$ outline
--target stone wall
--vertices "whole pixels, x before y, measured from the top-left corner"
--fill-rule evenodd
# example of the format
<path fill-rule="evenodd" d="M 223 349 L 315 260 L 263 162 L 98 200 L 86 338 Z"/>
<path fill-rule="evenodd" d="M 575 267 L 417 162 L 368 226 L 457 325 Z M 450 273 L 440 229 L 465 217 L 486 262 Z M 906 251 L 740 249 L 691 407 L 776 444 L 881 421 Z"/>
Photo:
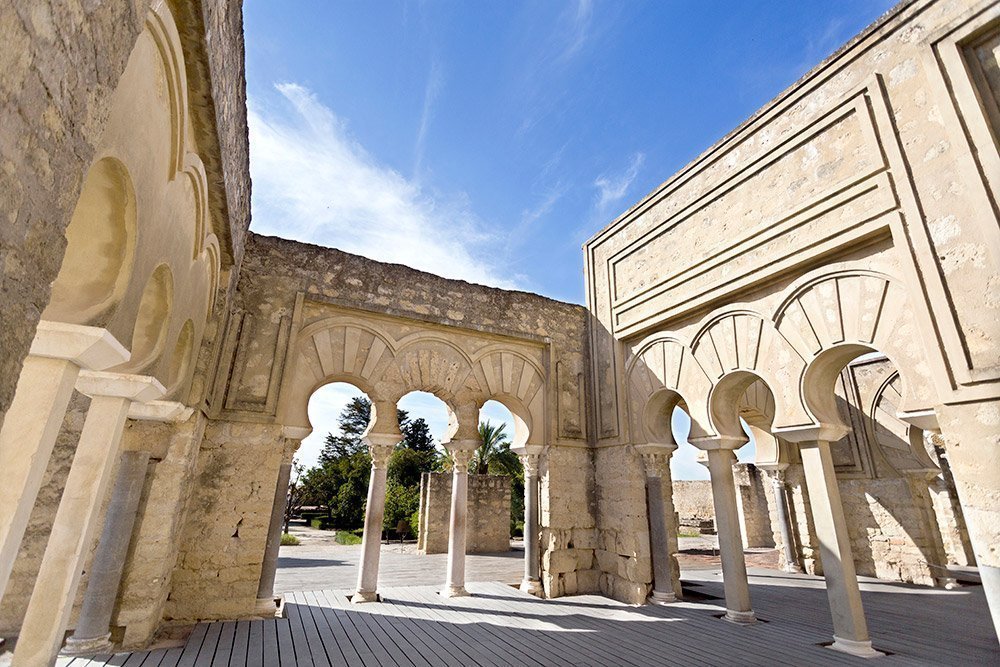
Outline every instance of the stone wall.
<path fill-rule="evenodd" d="M 543 588 L 547 597 L 600 592 L 600 573 L 595 556 L 601 542 L 597 526 L 596 509 L 598 505 L 594 470 L 595 460 L 593 452 L 585 446 L 550 446 L 542 457 L 541 467 L 540 506 L 541 575 Z"/>
<path fill-rule="evenodd" d="M 715 513 L 711 486 L 711 482 L 707 480 L 673 480 L 673 495 L 674 507 L 679 519 L 679 526 L 684 527 L 698 528 L 706 521 L 712 521 L 714 526 Z"/>
<path fill-rule="evenodd" d="M 469 474 L 468 479 L 468 504 L 466 546 L 466 553 L 491 553 L 510 551 L 510 513 L 511 501 L 510 478 L 505 476 Z M 450 472 L 422 473 L 420 490 L 421 504 L 418 544 L 419 552 L 425 554 L 446 553 L 448 549 L 452 476 Z"/>
<path fill-rule="evenodd" d="M 766 486 L 762 472 L 753 463 L 736 463 L 733 467 L 737 493 L 737 506 L 741 523 L 741 531 L 744 548 L 766 548 L 775 546 L 768 507 L 768 494 L 773 495 L 773 490 Z"/>
<path fill-rule="evenodd" d="M 126 648 L 142 647 L 152 640 L 163 616 L 163 611 L 171 591 L 172 577 L 181 546 L 181 537 L 198 468 L 198 456 L 207 421 L 201 412 L 197 412 L 182 424 L 130 423 L 123 437 L 123 446 L 133 448 L 142 443 L 156 443 L 139 506 L 138 516 L 125 565 L 113 627 Z"/>
<path fill-rule="evenodd" d="M 252 614 L 256 598 L 278 472 L 283 456 L 283 440 L 279 426 L 248 423 L 208 422 L 199 452 L 194 486 L 181 536 L 177 565 L 173 572 L 169 595 L 164 610 L 163 620 L 168 623 L 185 623 L 198 620 L 239 618 Z"/>

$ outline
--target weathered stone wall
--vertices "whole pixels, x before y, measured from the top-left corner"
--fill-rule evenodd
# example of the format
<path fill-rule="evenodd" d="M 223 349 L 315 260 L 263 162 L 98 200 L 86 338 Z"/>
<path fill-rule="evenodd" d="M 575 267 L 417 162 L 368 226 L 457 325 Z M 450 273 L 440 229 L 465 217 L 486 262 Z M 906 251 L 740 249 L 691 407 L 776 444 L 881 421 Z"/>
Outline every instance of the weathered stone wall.
<path fill-rule="evenodd" d="M 504 476 L 469 474 L 468 479 L 468 504 L 466 546 L 466 553 L 495 553 L 510 551 L 510 511 L 511 501 L 510 478 Z M 448 472 L 421 474 L 421 509 L 418 542 L 418 550 L 423 554 L 446 553 L 448 549 L 452 475 Z"/>
<path fill-rule="evenodd" d="M 547 597 L 600 592 L 600 570 L 595 557 L 600 541 L 596 525 L 596 497 L 593 452 L 582 444 L 574 446 L 549 447 L 542 458 L 540 496 L 540 533 L 542 566 L 541 579 Z"/>
<path fill-rule="evenodd" d="M 711 486 L 711 482 L 707 480 L 673 480 L 673 497 L 675 510 L 678 515 L 680 526 L 698 528 L 703 521 L 709 520 L 714 522 L 715 513 Z"/>
<path fill-rule="evenodd" d="M 741 522 L 741 532 L 745 548 L 775 547 L 767 496 L 774 493 L 765 483 L 764 477 L 761 471 L 751 463 L 738 463 L 733 466 L 737 492 L 737 505 Z"/>
<path fill-rule="evenodd" d="M 0 422 L 12 399 L 17 379 L 41 314 L 49 300 L 50 285 L 58 273 L 66 243 L 64 235 L 109 110 L 110 101 L 144 21 L 149 0 L 126 3 L 71 3 L 57 2 L 5 3 L 0 9 L 0 29 L 6 45 L 0 51 L 0 124 L 5 129 L 0 138 L 0 216 L 0 292 L 4 306 L 0 311 L 0 328 L 5 332 L 0 342 Z"/>
<path fill-rule="evenodd" d="M 163 612 L 171 588 L 173 571 L 178 562 L 182 534 L 198 467 L 198 456 L 207 421 L 201 412 L 197 411 L 185 422 L 180 424 L 162 424 L 147 422 L 130 422 L 123 437 L 123 447 L 138 448 L 149 443 L 155 443 L 123 574 L 113 628 L 126 648 L 142 647 L 152 640 L 163 616 Z"/>
<path fill-rule="evenodd" d="M 180 536 L 180 549 L 162 619 L 168 623 L 183 623 L 198 620 L 244 617 L 253 612 L 260 575 L 278 472 L 283 456 L 283 440 L 280 427 L 271 425 L 211 421 L 206 427 L 199 451 L 195 484 L 186 514 L 186 521 Z"/>

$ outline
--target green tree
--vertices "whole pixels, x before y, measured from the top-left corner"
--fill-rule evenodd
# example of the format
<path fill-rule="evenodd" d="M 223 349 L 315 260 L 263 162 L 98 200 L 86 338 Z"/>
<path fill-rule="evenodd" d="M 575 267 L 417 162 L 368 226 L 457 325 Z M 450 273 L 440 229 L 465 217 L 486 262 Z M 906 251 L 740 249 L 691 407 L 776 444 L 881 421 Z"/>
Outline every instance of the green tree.
<path fill-rule="evenodd" d="M 400 429 L 403 436 L 403 444 L 409 449 L 420 452 L 434 452 L 436 448 L 436 444 L 427 424 L 423 418 L 418 418 L 410 421 L 405 411 L 400 411 L 404 416 L 400 420 Z"/>
<path fill-rule="evenodd" d="M 395 531 L 399 522 L 404 519 L 409 523 L 410 517 L 419 509 L 419 487 L 405 487 L 394 481 L 389 481 L 387 485 L 385 510 L 383 522 L 384 530 Z"/>
<path fill-rule="evenodd" d="M 481 421 L 479 425 L 480 445 L 475 452 L 469 469 L 472 474 L 492 474 L 509 476 L 511 481 L 511 505 L 510 528 L 512 536 L 516 533 L 519 525 L 523 526 L 524 508 L 524 477 L 523 468 L 515 452 L 510 449 L 511 444 L 505 430 L 505 424 L 495 425 L 488 421 Z"/>
<path fill-rule="evenodd" d="M 488 421 L 481 421 L 479 425 L 479 432 L 481 443 L 475 452 L 469 468 L 471 474 L 491 474 L 508 475 L 512 477 L 522 476 L 523 472 L 517 454 L 510 449 L 511 444 L 505 431 L 506 424 L 495 425 Z"/>

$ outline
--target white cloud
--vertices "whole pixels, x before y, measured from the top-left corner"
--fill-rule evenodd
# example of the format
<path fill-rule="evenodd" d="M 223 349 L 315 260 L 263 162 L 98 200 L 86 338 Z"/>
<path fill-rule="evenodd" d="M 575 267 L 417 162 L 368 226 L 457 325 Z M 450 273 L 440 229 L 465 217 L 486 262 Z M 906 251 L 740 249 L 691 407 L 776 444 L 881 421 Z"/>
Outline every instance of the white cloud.
<path fill-rule="evenodd" d="M 414 177 L 418 179 L 422 170 L 427 136 L 432 119 L 433 121 L 435 103 L 444 85 L 444 78 L 439 63 L 435 60 L 432 64 L 425 88 L 424 99 L 415 146 Z"/>
<path fill-rule="evenodd" d="M 582 50 L 588 39 L 593 15 L 593 0 L 578 0 L 574 11 L 567 9 L 567 16 L 565 16 L 565 23 L 561 28 L 561 34 L 568 38 L 564 48 L 557 59 L 557 62 L 564 63 L 570 60 Z"/>
<path fill-rule="evenodd" d="M 351 135 L 345 122 L 319 101 L 311 91 L 295 83 L 277 84 L 276 88 L 282 97 L 280 108 L 264 108 L 251 99 L 249 109 L 254 231 L 334 247 L 381 261 L 399 263 L 445 276 L 498 287 L 517 287 L 495 259 L 498 239 L 487 232 L 464 194 L 446 197 L 426 189 L 378 161 Z"/>
<path fill-rule="evenodd" d="M 624 198 L 643 164 L 645 159 L 644 153 L 636 152 L 632 157 L 630 164 L 624 172 L 618 175 L 603 174 L 595 180 L 594 186 L 598 191 L 597 199 L 595 204 L 597 211 L 606 214 L 608 207 Z"/>

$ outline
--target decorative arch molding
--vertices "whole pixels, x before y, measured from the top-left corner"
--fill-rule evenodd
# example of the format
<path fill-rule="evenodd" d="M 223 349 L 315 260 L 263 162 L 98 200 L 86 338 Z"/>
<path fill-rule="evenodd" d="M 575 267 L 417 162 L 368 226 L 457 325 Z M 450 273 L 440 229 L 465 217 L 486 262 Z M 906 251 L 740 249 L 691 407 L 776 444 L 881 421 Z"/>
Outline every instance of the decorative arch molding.
<path fill-rule="evenodd" d="M 921 473 L 928 472 L 936 474 L 941 469 L 931 458 L 924 445 L 923 438 L 923 430 L 899 419 L 899 412 L 898 406 L 902 398 L 900 374 L 897 370 L 887 377 L 875 394 L 865 416 L 866 425 L 871 435 L 870 440 L 892 469 L 900 473 Z"/>
<path fill-rule="evenodd" d="M 522 433 L 515 433 L 515 437 L 523 435 L 524 442 L 515 442 L 515 446 L 521 446 L 526 442 L 532 444 L 541 443 L 544 433 L 535 433 L 535 424 L 541 430 L 544 423 L 545 393 L 545 374 L 535 362 L 521 353 L 498 346 L 492 346 L 486 350 L 479 352 L 473 362 L 472 371 L 480 390 L 478 402 L 479 407 L 490 399 L 503 403 L 522 424 L 515 425 L 526 430 Z"/>
<path fill-rule="evenodd" d="M 173 180 L 184 168 L 185 157 L 184 142 L 184 135 L 187 119 L 187 90 L 183 54 L 180 44 L 180 38 L 172 15 L 166 2 L 159 2 L 152 7 L 147 16 L 145 28 L 149 33 L 159 53 L 161 62 L 164 69 L 171 123 L 170 134 L 170 171 L 167 175 L 168 180 Z"/>
<path fill-rule="evenodd" d="M 909 305 L 905 285 L 890 276 L 871 270 L 856 269 L 813 275 L 793 287 L 774 315 L 775 326 L 808 363 L 801 381 L 804 400 L 813 413 L 830 411 L 818 405 L 817 391 L 825 395 L 844 365 L 859 354 L 869 351 L 883 352 L 901 370 L 902 398 L 899 407 L 901 413 L 927 412 L 938 402 L 929 367 L 923 354 L 913 310 Z"/>
<path fill-rule="evenodd" d="M 678 339 L 667 335 L 655 334 L 642 342 L 626 366 L 626 392 L 632 438 L 641 437 L 662 437 L 663 431 L 657 424 L 647 423 L 653 413 L 650 405 L 657 395 L 665 390 L 677 396 L 675 403 L 683 401 L 691 418 L 691 437 L 704 437 L 714 433 L 707 411 L 707 401 L 712 385 L 711 379 L 689 347 Z"/>
<path fill-rule="evenodd" d="M 712 393 L 723 378 L 734 373 L 749 373 L 760 378 L 774 396 L 773 416 L 775 424 L 781 426 L 800 426 L 813 424 L 814 420 L 798 392 L 799 380 L 806 367 L 805 359 L 773 324 L 771 320 L 750 309 L 739 307 L 731 308 L 711 314 L 694 339 L 692 350 L 713 383 Z M 737 401 L 746 388 L 731 397 Z M 729 435 L 739 436 L 743 430 Z"/>
<path fill-rule="evenodd" d="M 208 208 L 208 195 L 207 178 L 202 160 L 196 153 L 188 151 L 184 156 L 184 163 L 182 171 L 189 181 L 194 195 L 195 204 L 194 219 L 194 234 L 192 252 L 192 259 L 197 259 L 205 248 L 209 237 L 215 237 L 208 222 L 209 215 Z"/>

